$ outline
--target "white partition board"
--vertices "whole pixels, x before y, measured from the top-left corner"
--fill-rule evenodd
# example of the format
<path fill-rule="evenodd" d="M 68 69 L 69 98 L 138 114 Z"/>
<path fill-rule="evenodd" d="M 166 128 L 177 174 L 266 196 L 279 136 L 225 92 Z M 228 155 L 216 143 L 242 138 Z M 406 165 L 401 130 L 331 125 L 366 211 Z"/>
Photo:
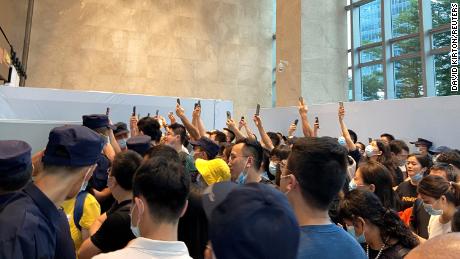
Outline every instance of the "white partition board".
<path fill-rule="evenodd" d="M 359 141 L 367 144 L 368 137 L 377 138 L 384 132 L 393 134 L 396 138 L 404 140 L 408 143 L 420 137 L 433 141 L 435 146 L 445 145 L 454 148 L 460 149 L 460 96 L 449 96 L 445 97 L 436 97 L 378 101 L 344 103 L 346 111 L 345 120 L 347 126 L 358 134 Z M 340 130 L 338 122 L 338 103 L 318 105 L 310 105 L 308 115 L 311 126 L 314 122 L 314 117 L 318 116 L 320 123 L 319 136 L 340 136 Z M 289 125 L 300 116 L 297 107 L 284 107 L 260 109 L 264 127 L 268 131 L 281 132 L 286 135 Z M 252 109 L 247 112 L 247 117 L 250 121 L 251 128 L 256 129 L 251 119 L 256 109 Z M 300 121 L 295 135 L 302 136 Z M 413 145 L 408 145 L 415 151 Z"/>

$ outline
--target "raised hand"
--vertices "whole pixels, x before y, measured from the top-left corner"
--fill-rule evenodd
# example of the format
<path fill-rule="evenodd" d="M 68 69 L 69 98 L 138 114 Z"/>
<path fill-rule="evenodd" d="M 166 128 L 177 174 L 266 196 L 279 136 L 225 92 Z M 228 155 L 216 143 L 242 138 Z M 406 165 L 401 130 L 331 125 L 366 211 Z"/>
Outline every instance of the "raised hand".
<path fill-rule="evenodd" d="M 182 117 L 186 116 L 185 115 L 185 110 L 178 104 L 176 104 L 176 115 L 181 118 Z"/>
<path fill-rule="evenodd" d="M 288 136 L 293 136 L 296 130 L 297 126 L 293 123 L 292 123 L 289 128 L 288 132 Z"/>
<path fill-rule="evenodd" d="M 173 113 L 174 112 L 169 112 L 168 117 L 170 120 L 170 124 L 172 124 L 176 123 L 176 119 Z"/>
<path fill-rule="evenodd" d="M 299 98 L 298 106 L 299 110 L 299 114 L 302 115 L 306 115 L 308 112 L 308 107 L 303 98 Z"/>

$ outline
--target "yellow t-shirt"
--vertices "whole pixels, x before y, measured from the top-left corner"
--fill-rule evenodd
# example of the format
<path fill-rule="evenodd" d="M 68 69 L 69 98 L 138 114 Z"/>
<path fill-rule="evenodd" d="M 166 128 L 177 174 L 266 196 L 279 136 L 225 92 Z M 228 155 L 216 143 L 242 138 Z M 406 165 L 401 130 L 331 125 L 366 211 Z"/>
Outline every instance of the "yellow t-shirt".
<path fill-rule="evenodd" d="M 93 195 L 88 193 L 85 199 L 83 208 L 83 212 L 79 223 L 82 229 L 89 229 L 95 220 L 99 217 L 101 213 L 100 206 L 98 202 Z M 62 205 L 63 209 L 67 216 L 69 223 L 71 236 L 73 241 L 77 252 L 80 247 L 82 243 L 82 236 L 80 231 L 75 225 L 73 217 L 76 198 L 72 198 L 74 199 L 66 200 Z"/>

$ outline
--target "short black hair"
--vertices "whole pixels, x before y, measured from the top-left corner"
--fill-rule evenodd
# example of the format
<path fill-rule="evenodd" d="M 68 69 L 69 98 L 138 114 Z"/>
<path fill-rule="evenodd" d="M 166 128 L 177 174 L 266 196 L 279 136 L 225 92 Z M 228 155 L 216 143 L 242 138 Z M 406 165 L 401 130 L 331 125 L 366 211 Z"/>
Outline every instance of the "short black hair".
<path fill-rule="evenodd" d="M 15 173 L 10 175 L 6 174 L 5 175 L 7 176 L 1 176 L 0 179 L 0 192 L 10 192 L 17 191 L 24 187 L 30 180 L 31 182 L 32 169 L 32 165 L 29 165 L 26 169 Z"/>
<path fill-rule="evenodd" d="M 450 152 L 441 153 L 436 159 L 437 162 L 441 162 L 451 164 L 457 168 L 460 169 L 460 155 L 458 152 L 454 151 L 448 151 Z"/>
<path fill-rule="evenodd" d="M 176 135 L 180 136 L 180 141 L 182 145 L 185 143 L 186 137 L 186 129 L 182 124 L 176 123 L 174 123 L 168 126 L 174 133 Z"/>
<path fill-rule="evenodd" d="M 176 223 L 179 219 L 181 213 L 186 203 L 190 190 L 190 177 L 185 172 L 184 166 L 177 161 L 169 160 L 159 157 L 155 157 L 144 162 L 135 174 L 133 186 L 133 193 L 135 197 L 143 196 L 148 204 L 150 214 L 157 222 Z"/>
<path fill-rule="evenodd" d="M 290 146 L 286 145 L 281 145 L 277 147 L 276 147 L 270 152 L 270 156 L 275 156 L 279 158 L 281 160 L 287 159 L 291 151 L 291 150 Z"/>
<path fill-rule="evenodd" d="M 132 190 L 133 177 L 136 171 L 139 167 L 142 161 L 142 157 L 136 152 L 131 150 L 127 150 L 116 154 L 114 159 L 111 170 L 111 174 L 122 188 L 126 190 Z"/>
<path fill-rule="evenodd" d="M 297 139 L 292 148 L 291 154 L 289 155 L 287 167 L 290 172 L 294 175 L 299 183 L 302 194 L 305 200 L 318 209 L 327 210 L 330 204 L 342 188 L 344 184 L 347 174 L 347 157 L 348 153 L 346 149 L 340 145 L 334 138 L 328 137 L 322 137 L 318 138 L 310 137 L 306 137 Z"/>
<path fill-rule="evenodd" d="M 387 133 L 383 133 L 379 136 L 382 138 L 384 137 L 389 139 L 390 142 L 396 139 L 395 138 L 392 134 Z"/>
<path fill-rule="evenodd" d="M 271 140 L 274 147 L 275 147 L 279 146 L 281 142 L 281 138 L 277 133 L 273 132 L 267 132 L 266 134 L 268 135 Z"/>
<path fill-rule="evenodd" d="M 353 131 L 354 130 L 348 129 L 348 131 L 353 142 L 354 143 L 356 143 L 358 139 L 358 138 L 357 134 Z"/>
<path fill-rule="evenodd" d="M 160 141 L 162 134 L 162 133 L 160 129 L 160 125 L 158 121 L 157 120 L 150 117 L 145 117 L 141 119 L 140 119 L 137 124 L 139 130 L 143 132 L 146 135 L 150 136 L 153 141 Z"/>
<path fill-rule="evenodd" d="M 147 151 L 145 155 L 148 159 L 157 157 L 161 157 L 167 159 L 171 159 L 176 161 L 180 161 L 178 152 L 173 148 L 167 145 L 162 144 L 151 147 L 148 151 Z"/>
<path fill-rule="evenodd" d="M 235 133 L 231 130 L 227 128 L 224 128 L 224 130 L 225 130 L 230 134 L 229 138 L 230 136 L 230 143 L 231 141 L 232 143 L 235 138 Z"/>
<path fill-rule="evenodd" d="M 409 153 L 409 148 L 406 143 L 402 140 L 392 140 L 389 144 L 391 152 L 395 154 L 399 154 L 400 153 L 404 150 Z"/>
<path fill-rule="evenodd" d="M 243 154 L 246 156 L 252 156 L 254 160 L 254 166 L 258 171 L 260 168 L 262 163 L 263 155 L 263 149 L 259 142 L 245 138 L 238 141 L 237 141 L 235 145 L 238 144 L 243 143 L 244 145 L 242 149 Z"/>
<path fill-rule="evenodd" d="M 216 130 L 211 133 L 211 135 L 215 135 L 214 140 L 219 143 L 225 143 L 227 142 L 227 138 L 224 132 Z"/>

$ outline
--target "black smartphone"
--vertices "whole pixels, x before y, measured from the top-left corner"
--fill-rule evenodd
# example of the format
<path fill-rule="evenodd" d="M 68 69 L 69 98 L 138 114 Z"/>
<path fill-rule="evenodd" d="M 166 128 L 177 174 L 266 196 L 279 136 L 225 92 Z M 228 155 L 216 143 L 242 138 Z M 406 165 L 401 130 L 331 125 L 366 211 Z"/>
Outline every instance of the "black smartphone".
<path fill-rule="evenodd" d="M 371 142 L 372 144 L 373 139 L 372 138 L 368 138 L 369 145 Z"/>
<path fill-rule="evenodd" d="M 257 104 L 256 111 L 255 115 L 259 116 L 260 112 L 260 104 Z"/>
<path fill-rule="evenodd" d="M 201 107 L 201 103 L 199 99 L 198 102 L 198 106 Z"/>
<path fill-rule="evenodd" d="M 294 123 L 297 127 L 299 120 L 298 119 L 295 119 Z"/>
<path fill-rule="evenodd" d="M 195 109 L 199 106 L 198 102 L 194 104 L 194 109 Z"/>
<path fill-rule="evenodd" d="M 241 120 L 244 120 L 245 119 L 244 116 L 241 116 Z"/>
<path fill-rule="evenodd" d="M 177 98 L 176 102 L 177 100 L 177 104 L 181 105 L 180 98 Z"/>
<path fill-rule="evenodd" d="M 231 115 L 230 111 L 227 111 L 226 114 L 227 115 L 227 119 L 231 119 Z"/>
<path fill-rule="evenodd" d="M 318 130 L 319 128 L 319 118 L 317 117 L 315 117 L 315 123 L 318 124 Z"/>
<path fill-rule="evenodd" d="M 339 106 L 341 107 L 345 107 L 344 106 L 343 102 L 339 102 Z"/>
<path fill-rule="evenodd" d="M 132 116 L 136 116 L 136 106 L 133 106 L 132 115 Z"/>
<path fill-rule="evenodd" d="M 150 113 L 149 114 L 148 112 L 147 117 L 150 117 Z"/>
<path fill-rule="evenodd" d="M 158 118 L 159 113 L 159 109 L 157 109 L 156 111 L 156 115 Z"/>
<path fill-rule="evenodd" d="M 110 109 L 108 106 L 106 109 L 106 114 L 108 117 L 110 113 Z"/>

